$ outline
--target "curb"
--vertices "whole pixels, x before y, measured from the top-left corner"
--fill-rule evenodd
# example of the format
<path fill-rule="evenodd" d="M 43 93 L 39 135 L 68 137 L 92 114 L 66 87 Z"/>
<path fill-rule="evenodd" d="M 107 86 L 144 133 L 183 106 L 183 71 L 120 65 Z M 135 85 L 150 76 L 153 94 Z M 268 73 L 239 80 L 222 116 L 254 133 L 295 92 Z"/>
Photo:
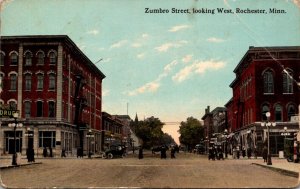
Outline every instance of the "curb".
<path fill-rule="evenodd" d="M 278 172 L 285 175 L 297 178 L 299 178 L 299 173 L 297 172 L 292 171 L 279 168 L 269 166 L 260 164 L 258 163 L 252 163 L 253 165 L 257 165 L 271 170 L 274 171 Z"/>
<path fill-rule="evenodd" d="M 29 163 L 17 165 L 13 165 L 1 166 L 0 169 L 2 170 L 3 169 L 12 168 L 25 166 L 29 165 L 38 164 L 42 164 L 42 162 L 37 162 L 33 163 Z"/>

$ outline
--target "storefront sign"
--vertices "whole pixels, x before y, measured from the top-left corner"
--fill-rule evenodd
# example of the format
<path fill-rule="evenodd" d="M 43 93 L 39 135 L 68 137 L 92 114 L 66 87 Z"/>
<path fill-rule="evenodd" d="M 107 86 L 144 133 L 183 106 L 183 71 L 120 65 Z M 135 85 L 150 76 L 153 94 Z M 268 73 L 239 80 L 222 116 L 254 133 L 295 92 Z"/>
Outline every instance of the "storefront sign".
<path fill-rule="evenodd" d="M 17 110 L 6 109 L 0 108 L 0 118 L 12 118 L 14 113 L 16 112 L 20 112 Z"/>

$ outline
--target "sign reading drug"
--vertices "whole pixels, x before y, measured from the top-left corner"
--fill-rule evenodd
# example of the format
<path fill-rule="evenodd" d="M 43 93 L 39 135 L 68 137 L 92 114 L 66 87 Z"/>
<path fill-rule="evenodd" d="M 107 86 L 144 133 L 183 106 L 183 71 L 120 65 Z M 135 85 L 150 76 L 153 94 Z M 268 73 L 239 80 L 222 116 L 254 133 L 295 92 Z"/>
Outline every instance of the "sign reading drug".
<path fill-rule="evenodd" d="M 18 110 L 3 109 L 1 106 L 0 111 L 0 118 L 9 118 L 14 116 L 12 115 L 16 112 L 20 113 L 19 112 Z"/>

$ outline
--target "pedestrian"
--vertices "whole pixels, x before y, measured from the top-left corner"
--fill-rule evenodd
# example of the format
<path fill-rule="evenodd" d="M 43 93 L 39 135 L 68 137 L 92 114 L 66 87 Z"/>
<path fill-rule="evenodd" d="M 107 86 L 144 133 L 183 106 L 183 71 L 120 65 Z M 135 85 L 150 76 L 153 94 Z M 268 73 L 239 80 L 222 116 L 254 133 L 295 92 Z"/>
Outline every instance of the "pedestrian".
<path fill-rule="evenodd" d="M 166 157 L 166 148 L 163 144 L 163 146 L 161 146 L 161 159 L 166 159 L 167 155 Z"/>
<path fill-rule="evenodd" d="M 138 157 L 139 159 L 143 159 L 143 149 L 141 145 L 139 148 L 139 153 Z"/>
<path fill-rule="evenodd" d="M 241 158 L 240 157 L 240 152 L 239 145 L 236 150 L 237 155 L 237 159 Z"/>
<path fill-rule="evenodd" d="M 258 148 L 254 147 L 254 158 L 257 159 L 257 149 Z"/>
<path fill-rule="evenodd" d="M 31 162 L 30 151 L 30 149 L 28 147 L 26 150 L 26 155 L 28 162 Z"/>
<path fill-rule="evenodd" d="M 242 155 L 244 159 L 246 155 L 246 151 L 244 145 L 242 148 Z"/>
<path fill-rule="evenodd" d="M 262 155 L 265 163 L 266 162 L 267 162 L 268 151 L 266 146 L 264 146 L 262 153 Z"/>
<path fill-rule="evenodd" d="M 174 159 L 175 157 L 175 148 L 173 146 L 171 149 L 171 158 Z"/>
<path fill-rule="evenodd" d="M 78 158 L 83 158 L 83 152 L 81 147 L 78 147 L 77 150 L 77 158 L 80 157 Z"/>
<path fill-rule="evenodd" d="M 66 157 L 65 151 L 64 147 L 62 150 L 61 157 Z"/>
<path fill-rule="evenodd" d="M 50 154 L 48 155 L 51 157 L 53 157 L 52 149 L 50 145 L 49 150 Z"/>
<path fill-rule="evenodd" d="M 35 157 L 34 149 L 32 148 L 30 148 L 30 154 L 32 163 L 33 162 L 35 162 L 35 160 L 34 155 Z"/>
<path fill-rule="evenodd" d="M 247 150 L 247 155 L 249 160 L 251 158 L 251 154 L 252 152 L 250 146 Z"/>
<path fill-rule="evenodd" d="M 234 152 L 232 152 L 233 158 L 234 159 L 238 158 L 237 157 L 237 152 L 235 146 L 232 151 Z"/>
<path fill-rule="evenodd" d="M 48 156 L 47 152 L 47 148 L 45 147 L 44 146 L 43 152 L 43 156 L 46 157 Z"/>

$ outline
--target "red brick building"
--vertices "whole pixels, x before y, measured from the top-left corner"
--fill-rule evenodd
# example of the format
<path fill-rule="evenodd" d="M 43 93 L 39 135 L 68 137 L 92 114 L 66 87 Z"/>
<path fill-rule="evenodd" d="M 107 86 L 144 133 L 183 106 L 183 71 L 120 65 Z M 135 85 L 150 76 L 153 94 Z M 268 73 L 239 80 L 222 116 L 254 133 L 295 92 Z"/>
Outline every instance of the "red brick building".
<path fill-rule="evenodd" d="M 25 125 L 21 128 L 17 128 L 17 151 L 24 153 L 28 146 L 33 146 L 36 153 L 41 154 L 43 147 L 52 148 L 54 155 L 60 155 L 61 150 L 65 149 L 68 155 L 76 153 L 76 148 L 81 147 L 86 150 L 88 145 L 85 135 L 90 128 L 95 136 L 90 149 L 96 152 L 100 150 L 102 122 L 101 114 L 102 110 L 102 80 L 106 77 L 84 54 L 68 36 L 60 35 L 48 36 L 1 36 L 0 59 L 0 73 L 2 84 L 2 90 L 0 98 L 1 105 L 8 105 L 10 109 L 15 109 L 19 111 L 20 115 L 19 121 Z M 12 128 L 7 127 L 8 123 L 11 122 L 11 118 L 1 118 L 1 124 L 0 154 L 5 154 L 12 153 Z M 24 137 L 27 132 L 32 132 L 33 137 Z"/>
<path fill-rule="evenodd" d="M 230 140 L 231 142 L 231 148 L 238 146 L 252 149 L 252 153 L 255 147 L 260 152 L 267 138 L 266 136 L 267 128 L 261 126 L 261 122 L 265 122 L 267 118 L 265 114 L 267 112 L 271 113 L 270 121 L 277 123 L 276 127 L 270 128 L 270 149 L 272 154 L 276 154 L 283 149 L 283 137 L 280 133 L 284 132 L 284 127 L 288 127 L 288 132 L 293 133 L 299 130 L 298 121 L 294 121 L 292 117 L 298 114 L 298 107 L 300 99 L 300 91 L 298 86 L 300 73 L 300 47 L 250 47 L 237 66 L 234 70 L 236 78 L 230 85 L 233 91 L 233 98 L 226 104 L 228 120 L 228 129 L 232 132 Z"/>

